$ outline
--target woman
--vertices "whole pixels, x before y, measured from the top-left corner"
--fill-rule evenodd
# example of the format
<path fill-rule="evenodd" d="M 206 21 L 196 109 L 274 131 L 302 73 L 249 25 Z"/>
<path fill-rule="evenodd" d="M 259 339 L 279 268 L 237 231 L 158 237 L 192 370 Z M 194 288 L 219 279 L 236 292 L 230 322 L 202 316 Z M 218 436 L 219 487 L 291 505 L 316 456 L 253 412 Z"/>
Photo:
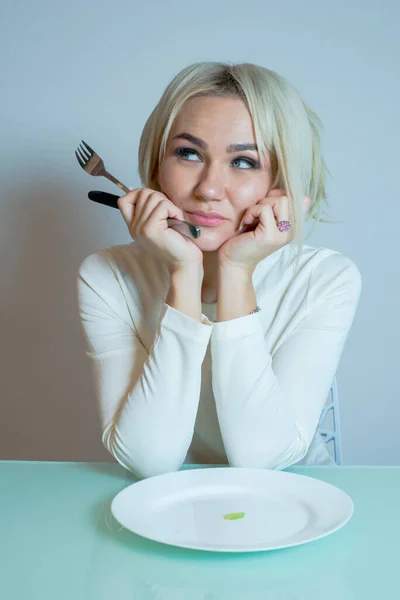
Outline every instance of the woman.
<path fill-rule="evenodd" d="M 288 82 L 270 70 L 251 64 L 197 63 L 186 68 L 173 79 L 144 127 L 139 150 L 139 170 L 144 189 L 133 189 L 119 200 L 119 207 L 134 242 L 95 252 L 82 263 L 77 277 L 80 315 L 94 372 L 105 447 L 125 467 L 142 478 L 179 469 L 184 461 L 262 468 L 282 469 L 299 462 L 325 464 L 332 462 L 316 429 L 359 301 L 361 277 L 353 261 L 333 250 L 303 245 L 303 223 L 308 219 L 320 220 L 321 201 L 326 199 L 324 184 L 325 167 L 320 152 L 318 119 Z M 167 227 L 166 218 L 184 219 L 200 224 L 202 234 L 195 241 Z"/>

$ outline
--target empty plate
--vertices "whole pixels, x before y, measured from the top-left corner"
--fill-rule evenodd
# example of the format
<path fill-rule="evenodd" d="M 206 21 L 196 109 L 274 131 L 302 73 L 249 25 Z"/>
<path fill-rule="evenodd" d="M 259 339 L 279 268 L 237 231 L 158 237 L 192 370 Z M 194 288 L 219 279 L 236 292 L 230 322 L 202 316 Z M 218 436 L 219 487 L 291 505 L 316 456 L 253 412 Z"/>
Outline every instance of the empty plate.
<path fill-rule="evenodd" d="M 175 546 L 199 550 L 222 552 L 250 552 L 280 549 L 313 541 L 335 532 L 348 522 L 353 512 L 353 502 L 346 493 L 332 485 L 310 477 L 282 471 L 240 468 L 208 468 L 174 472 L 150 478 L 131 485 L 119 492 L 112 502 L 111 511 L 116 520 L 125 528 L 143 537 L 159 542 Z"/>

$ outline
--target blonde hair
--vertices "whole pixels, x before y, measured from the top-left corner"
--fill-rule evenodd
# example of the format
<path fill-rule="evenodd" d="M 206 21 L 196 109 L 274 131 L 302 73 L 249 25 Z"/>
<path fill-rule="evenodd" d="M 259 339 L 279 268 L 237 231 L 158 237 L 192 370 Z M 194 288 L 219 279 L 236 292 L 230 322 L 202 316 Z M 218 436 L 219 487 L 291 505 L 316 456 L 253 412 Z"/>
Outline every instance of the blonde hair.
<path fill-rule="evenodd" d="M 272 188 L 284 188 L 293 209 L 293 239 L 297 241 L 299 258 L 304 241 L 304 222 L 312 218 L 317 222 L 336 223 L 321 218 L 322 201 L 328 205 L 325 187 L 325 177 L 327 170 L 321 151 L 320 135 L 322 124 L 316 113 L 304 103 L 296 89 L 284 78 L 271 70 L 249 63 L 231 65 L 218 62 L 200 62 L 188 66 L 179 72 L 166 88 L 160 100 L 148 119 L 142 132 L 139 149 L 139 174 L 144 186 L 160 191 L 157 175 L 166 150 L 167 140 L 176 117 L 186 101 L 193 97 L 204 96 L 238 97 L 246 104 L 252 118 L 259 154 L 268 153 L 272 169 Z M 311 204 L 305 221 L 303 214 L 304 195 L 310 196 Z"/>

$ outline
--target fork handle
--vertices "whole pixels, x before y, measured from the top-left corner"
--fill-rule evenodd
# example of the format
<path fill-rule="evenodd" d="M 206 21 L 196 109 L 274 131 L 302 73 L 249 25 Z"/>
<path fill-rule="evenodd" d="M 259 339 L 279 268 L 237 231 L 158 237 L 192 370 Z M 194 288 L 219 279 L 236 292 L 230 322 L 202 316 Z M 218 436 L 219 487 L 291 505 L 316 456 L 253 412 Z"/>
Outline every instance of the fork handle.
<path fill-rule="evenodd" d="M 104 171 L 104 176 L 114 183 L 115 184 L 126 193 L 129 193 L 131 190 L 117 179 L 112 175 L 106 171 Z"/>
<path fill-rule="evenodd" d="M 197 239 L 201 234 L 200 227 L 190 222 L 171 218 L 167 218 L 167 222 L 168 226 L 190 238 Z M 119 196 L 109 193 L 95 190 L 88 193 L 88 198 L 96 202 L 113 208 L 118 209 L 118 202 Z"/>

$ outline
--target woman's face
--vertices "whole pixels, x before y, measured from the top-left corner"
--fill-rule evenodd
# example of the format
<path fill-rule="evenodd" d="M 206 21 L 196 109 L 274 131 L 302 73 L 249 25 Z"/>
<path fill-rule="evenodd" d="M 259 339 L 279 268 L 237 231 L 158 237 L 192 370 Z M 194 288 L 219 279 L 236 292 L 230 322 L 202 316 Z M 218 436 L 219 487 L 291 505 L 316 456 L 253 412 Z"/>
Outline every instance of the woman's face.
<path fill-rule="evenodd" d="M 159 169 L 158 179 L 161 190 L 171 201 L 183 211 L 185 220 L 197 222 L 191 211 L 215 211 L 226 219 L 216 224 L 201 225 L 201 236 L 193 241 L 202 251 L 214 251 L 219 249 L 226 241 L 237 233 L 240 222 L 247 209 L 265 197 L 270 190 L 271 180 L 270 166 L 266 157 L 260 157 L 255 147 L 256 143 L 251 117 L 244 103 L 239 98 L 215 97 L 211 96 L 193 98 L 186 102 L 174 122 L 167 144 L 166 153 Z M 253 146 L 253 149 L 237 148 L 237 145 Z"/>

